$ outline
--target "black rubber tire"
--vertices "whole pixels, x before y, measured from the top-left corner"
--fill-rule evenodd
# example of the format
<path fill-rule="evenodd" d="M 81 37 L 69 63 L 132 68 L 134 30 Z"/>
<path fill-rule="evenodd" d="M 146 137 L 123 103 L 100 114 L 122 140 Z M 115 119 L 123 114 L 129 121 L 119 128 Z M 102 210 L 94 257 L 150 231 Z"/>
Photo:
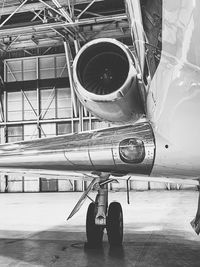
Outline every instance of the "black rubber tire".
<path fill-rule="evenodd" d="M 117 202 L 112 202 L 109 206 L 107 220 L 107 231 L 108 239 L 110 246 L 121 246 L 123 241 L 123 214 L 121 204 Z"/>
<path fill-rule="evenodd" d="M 104 229 L 102 226 L 95 225 L 95 205 L 94 203 L 90 203 L 90 204 L 87 211 L 86 222 L 86 229 L 87 243 L 88 247 L 94 247 L 101 246 L 103 237 L 103 233 Z"/>

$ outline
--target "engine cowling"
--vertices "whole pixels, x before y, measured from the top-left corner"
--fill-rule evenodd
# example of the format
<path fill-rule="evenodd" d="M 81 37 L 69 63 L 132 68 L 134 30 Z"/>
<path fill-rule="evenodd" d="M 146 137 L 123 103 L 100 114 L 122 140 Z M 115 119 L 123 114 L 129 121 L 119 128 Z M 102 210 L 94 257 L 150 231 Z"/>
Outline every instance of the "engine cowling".
<path fill-rule="evenodd" d="M 104 120 L 112 122 L 133 122 L 139 119 L 144 113 L 144 109 L 139 90 L 138 82 L 136 61 L 133 55 L 130 51 L 129 48 L 117 40 L 108 38 L 102 38 L 100 39 L 92 40 L 82 47 L 74 59 L 73 68 L 73 78 L 76 92 L 79 99 L 86 108 L 96 116 Z"/>

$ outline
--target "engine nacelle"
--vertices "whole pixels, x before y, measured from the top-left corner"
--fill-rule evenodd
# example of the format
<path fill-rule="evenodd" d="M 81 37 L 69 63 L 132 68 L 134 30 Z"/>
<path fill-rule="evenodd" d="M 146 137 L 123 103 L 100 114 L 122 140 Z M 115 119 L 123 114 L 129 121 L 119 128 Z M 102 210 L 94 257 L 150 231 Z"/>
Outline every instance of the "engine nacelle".
<path fill-rule="evenodd" d="M 82 47 L 74 59 L 73 68 L 73 76 L 75 88 L 78 98 L 84 106 L 96 116 L 104 120 L 112 122 L 133 122 L 139 119 L 144 113 L 143 101 L 142 102 L 138 84 L 136 61 L 133 55 L 130 51 L 129 48 L 117 40 L 108 38 L 103 38 L 99 39 L 93 40 Z"/>

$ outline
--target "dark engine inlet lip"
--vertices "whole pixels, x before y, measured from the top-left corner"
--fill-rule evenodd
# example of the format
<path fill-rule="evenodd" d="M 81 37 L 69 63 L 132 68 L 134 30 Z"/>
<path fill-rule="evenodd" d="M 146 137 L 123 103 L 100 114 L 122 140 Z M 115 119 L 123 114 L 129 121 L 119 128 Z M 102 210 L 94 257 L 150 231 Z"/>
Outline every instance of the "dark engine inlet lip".
<path fill-rule="evenodd" d="M 127 88 L 129 83 L 132 80 L 133 76 L 137 75 L 137 73 L 134 64 L 134 58 L 130 53 L 128 47 L 117 40 L 110 38 L 100 38 L 91 41 L 84 45 L 79 51 L 74 60 L 73 65 L 73 77 L 75 88 L 76 91 L 78 95 L 84 95 L 86 99 L 88 99 L 92 101 L 97 101 L 97 102 L 101 101 L 105 102 L 112 101 L 119 98 L 120 95 L 124 95 L 123 91 Z M 115 91 L 109 94 L 102 95 L 96 94 L 93 93 L 86 90 L 80 83 L 77 71 L 78 62 L 80 57 L 85 51 L 89 47 L 102 43 L 107 43 L 105 42 L 115 45 L 121 49 L 125 54 L 127 58 L 129 66 L 129 70 L 127 76 L 127 77 L 123 85 Z M 121 94 L 118 94 L 120 90 Z"/>
<path fill-rule="evenodd" d="M 129 63 L 126 54 L 118 47 L 112 45 L 114 44 L 103 43 L 101 48 L 101 44 L 90 46 L 89 51 L 83 52 L 79 58 L 77 69 L 77 73 L 79 80 L 80 84 L 88 91 L 100 95 L 109 94 L 114 92 L 118 90 L 125 82 L 127 78 L 129 70 Z M 103 51 L 97 51 L 101 49 Z"/>

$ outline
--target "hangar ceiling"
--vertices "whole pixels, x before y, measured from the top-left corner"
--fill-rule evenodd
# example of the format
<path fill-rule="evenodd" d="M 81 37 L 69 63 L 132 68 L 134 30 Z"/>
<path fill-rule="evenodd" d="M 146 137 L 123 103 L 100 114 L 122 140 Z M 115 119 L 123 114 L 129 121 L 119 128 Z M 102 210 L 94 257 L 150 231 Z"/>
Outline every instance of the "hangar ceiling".
<path fill-rule="evenodd" d="M 130 38 L 130 32 L 123 0 L 54 0 L 50 1 L 42 0 L 0 0 L 0 48 L 1 54 L 5 59 L 9 53 L 18 50 L 23 50 L 29 54 L 34 53 L 34 49 L 45 47 L 49 50 L 53 47 L 58 46 L 63 46 L 63 38 L 71 43 L 75 41 L 78 43 L 84 43 L 95 38 L 104 37 L 111 37 L 128 41 Z"/>
<path fill-rule="evenodd" d="M 131 43 L 131 35 L 125 7 L 123 0 L 0 0 L 0 132 L 0 137 L 2 142 L 10 142 L 18 140 L 24 140 L 30 137 L 39 137 L 74 132 L 96 128 L 101 123 L 84 108 L 80 104 L 74 93 L 71 70 L 71 66 L 74 56 L 82 45 L 93 39 L 103 37 L 110 37 L 118 39 L 127 44 Z"/>

